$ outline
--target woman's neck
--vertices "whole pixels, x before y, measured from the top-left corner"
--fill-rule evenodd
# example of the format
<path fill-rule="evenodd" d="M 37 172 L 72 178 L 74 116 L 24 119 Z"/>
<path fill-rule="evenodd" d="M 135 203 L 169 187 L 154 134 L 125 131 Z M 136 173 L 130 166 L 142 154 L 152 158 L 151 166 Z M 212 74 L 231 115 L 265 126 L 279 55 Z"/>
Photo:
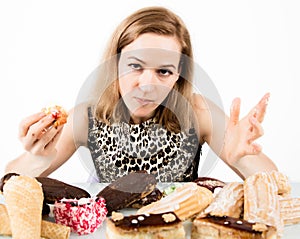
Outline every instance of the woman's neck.
<path fill-rule="evenodd" d="M 135 124 L 140 124 L 152 118 L 154 118 L 152 117 L 156 114 L 154 112 L 146 116 L 137 116 L 133 114 L 131 114 L 130 119 L 130 123 Z"/>

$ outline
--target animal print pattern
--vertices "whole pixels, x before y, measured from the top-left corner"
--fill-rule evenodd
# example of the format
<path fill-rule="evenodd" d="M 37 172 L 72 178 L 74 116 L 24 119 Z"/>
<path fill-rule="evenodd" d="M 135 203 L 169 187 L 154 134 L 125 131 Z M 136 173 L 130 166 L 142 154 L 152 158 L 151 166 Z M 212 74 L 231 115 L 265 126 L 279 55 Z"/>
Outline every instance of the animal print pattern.
<path fill-rule="evenodd" d="M 167 130 L 152 119 L 150 119 L 140 124 L 131 124 L 123 122 L 110 125 L 100 122 L 93 117 L 91 110 L 89 110 L 89 125 L 88 146 L 91 153 L 99 182 L 109 183 L 120 177 L 125 175 L 132 171 L 146 170 L 147 172 L 155 175 L 158 182 L 177 182 L 191 181 L 197 178 L 197 174 L 201 151 L 201 147 L 194 129 L 190 129 L 188 133 L 175 133 Z"/>

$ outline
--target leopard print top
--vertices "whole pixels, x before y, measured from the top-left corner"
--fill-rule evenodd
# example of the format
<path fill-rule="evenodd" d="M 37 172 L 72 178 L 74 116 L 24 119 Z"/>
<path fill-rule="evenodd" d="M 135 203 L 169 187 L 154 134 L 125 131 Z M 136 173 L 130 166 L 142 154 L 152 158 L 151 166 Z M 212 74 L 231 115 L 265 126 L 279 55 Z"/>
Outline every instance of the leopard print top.
<path fill-rule="evenodd" d="M 198 168 L 202 146 L 199 143 L 198 138 L 194 129 L 190 129 L 188 133 L 176 133 L 168 131 L 152 119 L 150 119 L 140 124 L 116 123 L 108 125 L 95 119 L 89 108 L 89 121 L 88 144 L 98 178 L 100 182 L 108 183 L 113 181 L 120 177 L 125 175 L 132 171 L 146 170 L 147 172 L 155 175 L 158 182 L 181 182 L 192 181 L 198 177 Z"/>

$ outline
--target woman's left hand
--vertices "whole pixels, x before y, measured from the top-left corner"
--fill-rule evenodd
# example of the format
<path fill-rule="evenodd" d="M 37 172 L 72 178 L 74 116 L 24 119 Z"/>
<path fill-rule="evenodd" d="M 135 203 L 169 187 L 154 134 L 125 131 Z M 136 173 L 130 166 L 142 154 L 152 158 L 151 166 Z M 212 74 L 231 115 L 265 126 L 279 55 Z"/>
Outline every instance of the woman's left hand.
<path fill-rule="evenodd" d="M 243 118 L 239 120 L 241 102 L 239 98 L 234 99 L 231 107 L 229 121 L 227 125 L 226 133 L 225 135 L 223 151 L 225 159 L 230 165 L 235 165 L 238 161 L 238 160 L 247 155 L 256 155 L 260 153 L 262 149 L 260 145 L 254 142 L 257 139 L 263 135 L 263 129 L 261 125 L 265 115 L 268 102 L 270 94 L 267 92 L 255 107 Z"/>

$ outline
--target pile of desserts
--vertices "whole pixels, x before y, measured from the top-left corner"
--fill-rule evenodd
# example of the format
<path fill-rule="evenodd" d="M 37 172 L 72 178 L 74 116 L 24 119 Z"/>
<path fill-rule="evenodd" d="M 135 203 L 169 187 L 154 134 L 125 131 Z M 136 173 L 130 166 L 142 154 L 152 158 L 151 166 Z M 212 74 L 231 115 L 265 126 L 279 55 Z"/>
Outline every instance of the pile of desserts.
<path fill-rule="evenodd" d="M 107 218 L 106 239 L 135 239 L 148 238 L 152 239 L 161 238 L 178 238 L 176 239 L 186 238 L 187 234 L 184 228 L 184 222 L 188 221 L 192 224 L 191 235 L 191 239 L 220 238 L 281 238 L 283 234 L 283 229 L 285 225 L 300 223 L 300 198 L 295 198 L 291 197 L 291 187 L 288 178 L 283 174 L 277 171 L 263 172 L 257 173 L 249 177 L 243 182 L 237 182 L 225 183 L 217 179 L 200 177 L 193 182 L 185 183 L 178 187 L 168 194 L 163 193 L 161 198 L 147 205 L 140 206 L 135 215 L 126 216 L 119 212 L 115 212 L 113 207 L 110 208 L 111 213 L 111 217 Z"/>
<path fill-rule="evenodd" d="M 42 219 L 42 214 L 44 197 L 41 185 L 36 179 L 25 176 L 13 176 L 7 181 L 3 187 L 3 193 L 5 200 L 5 205 L 0 203 L 0 235 L 12 235 L 12 238 L 21 239 L 40 239 L 41 237 L 46 238 L 64 239 L 69 238 L 70 233 L 70 229 L 69 227 L 43 220 Z"/>
<path fill-rule="evenodd" d="M 91 197 L 89 193 L 83 189 L 72 185 L 67 184 L 58 180 L 45 177 L 38 177 L 34 178 L 27 176 L 11 173 L 6 175 L 2 178 L 0 188 L 4 196 L 5 204 L 0 204 L 0 235 L 8 235 L 18 239 L 38 238 L 57 239 L 64 239 L 69 238 L 71 232 L 77 233 L 78 235 L 89 234 L 94 232 L 101 226 L 107 215 L 107 211 L 104 198 L 99 197 Z M 42 217 L 50 214 L 50 209 L 49 205 L 53 205 L 54 219 L 55 223 L 50 221 L 48 216 L 44 221 Z"/>
<path fill-rule="evenodd" d="M 170 187 L 160 190 L 154 176 L 145 172 L 135 172 L 120 178 L 105 187 L 93 197 L 83 189 L 62 182 L 54 179 L 40 177 L 34 178 L 12 174 L 4 175 L 0 187 L 5 199 L 5 205 L 0 205 L 0 235 L 11 235 L 15 238 L 47 238 L 58 239 L 69 238 L 71 231 L 80 235 L 94 233 L 106 220 L 106 239 L 158 239 L 171 238 L 182 239 L 187 237 L 185 222 L 191 224 L 191 239 L 218 238 L 282 238 L 284 225 L 300 223 L 300 198 L 291 198 L 291 188 L 288 178 L 278 171 L 257 173 L 249 177 L 243 182 L 234 182 L 226 183 L 214 178 L 199 177 L 196 181 L 180 184 L 174 184 Z M 43 220 L 42 216 L 50 214 L 49 204 L 53 205 L 53 209 L 55 223 Z M 129 215 L 122 214 L 123 208 L 136 208 L 136 213 Z"/>

